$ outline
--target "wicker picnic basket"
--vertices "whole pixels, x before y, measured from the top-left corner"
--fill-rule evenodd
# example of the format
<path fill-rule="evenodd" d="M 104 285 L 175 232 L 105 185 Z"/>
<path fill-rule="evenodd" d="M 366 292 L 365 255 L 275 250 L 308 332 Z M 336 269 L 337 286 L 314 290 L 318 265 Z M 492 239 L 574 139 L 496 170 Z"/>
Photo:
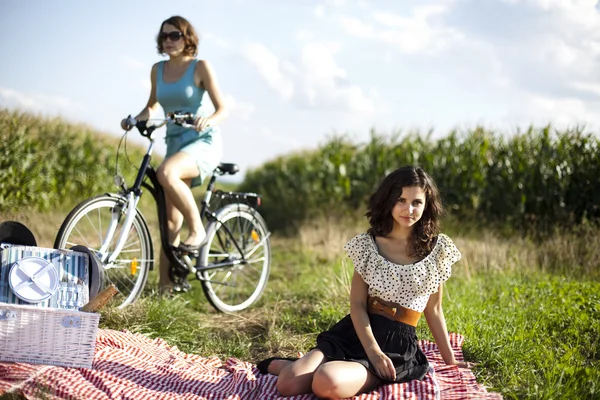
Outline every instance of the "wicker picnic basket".
<path fill-rule="evenodd" d="M 0 361 L 22 362 L 70 367 L 91 368 L 94 352 L 100 314 L 70 310 L 34 307 L 35 306 L 0 303 Z"/>

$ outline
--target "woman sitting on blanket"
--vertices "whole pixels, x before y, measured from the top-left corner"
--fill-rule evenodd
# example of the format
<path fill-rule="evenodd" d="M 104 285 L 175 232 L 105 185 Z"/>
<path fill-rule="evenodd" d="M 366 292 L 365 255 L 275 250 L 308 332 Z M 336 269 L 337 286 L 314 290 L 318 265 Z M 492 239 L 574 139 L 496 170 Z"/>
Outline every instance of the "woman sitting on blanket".
<path fill-rule="evenodd" d="M 300 359 L 268 358 L 257 365 L 261 372 L 278 375 L 276 388 L 283 397 L 313 392 L 320 398 L 344 398 L 371 391 L 382 384 L 395 382 L 400 383 L 423 378 L 429 369 L 428 362 L 418 345 L 415 328 L 422 312 L 446 364 L 470 367 L 470 363 L 456 361 L 450 345 L 442 305 L 442 284 L 451 276 L 451 266 L 462 256 L 449 237 L 439 232 L 439 220 L 443 210 L 439 193 L 432 178 L 420 168 L 408 166 L 396 170 L 389 174 L 370 198 L 367 215 L 370 225 L 368 231 L 352 238 L 344 247 L 354 265 L 350 297 L 350 313 L 330 329 L 318 335 L 316 347 Z"/>

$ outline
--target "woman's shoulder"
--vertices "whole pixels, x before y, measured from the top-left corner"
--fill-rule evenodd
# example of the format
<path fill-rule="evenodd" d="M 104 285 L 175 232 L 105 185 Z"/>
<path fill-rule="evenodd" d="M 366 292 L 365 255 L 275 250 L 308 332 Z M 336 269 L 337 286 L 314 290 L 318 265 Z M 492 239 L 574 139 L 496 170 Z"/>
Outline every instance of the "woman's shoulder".
<path fill-rule="evenodd" d="M 211 64 L 208 60 L 204 59 L 194 59 L 195 64 L 195 68 L 197 71 L 200 70 L 205 70 L 211 68 Z"/>
<path fill-rule="evenodd" d="M 159 69 L 164 61 L 159 61 L 155 63 L 154 63 L 151 68 L 151 79 L 154 85 L 155 81 L 156 83 L 156 78 L 158 74 Z"/>
<path fill-rule="evenodd" d="M 359 244 L 367 243 L 371 238 L 370 234 L 366 232 L 364 232 L 356 235 L 350 239 L 347 243 L 347 245 L 350 244 Z"/>
<path fill-rule="evenodd" d="M 368 249 L 368 245 L 370 244 L 371 238 L 368 233 L 364 232 L 356 235 L 349 240 L 344 246 L 343 248 L 350 254 L 357 252 L 361 252 L 366 249 Z"/>
<path fill-rule="evenodd" d="M 442 259 L 448 258 L 457 260 L 461 258 L 460 252 L 451 238 L 447 235 L 443 233 L 439 233 L 436 240 L 435 244 L 430 255 L 438 256 L 435 258 Z"/>
<path fill-rule="evenodd" d="M 156 74 L 159 68 L 163 68 L 162 67 L 164 63 L 164 59 L 153 64 L 151 68 L 151 72 L 152 74 Z"/>
<path fill-rule="evenodd" d="M 437 243 L 448 244 L 453 244 L 453 240 L 446 234 L 442 233 L 439 233 L 436 239 L 436 245 Z"/>

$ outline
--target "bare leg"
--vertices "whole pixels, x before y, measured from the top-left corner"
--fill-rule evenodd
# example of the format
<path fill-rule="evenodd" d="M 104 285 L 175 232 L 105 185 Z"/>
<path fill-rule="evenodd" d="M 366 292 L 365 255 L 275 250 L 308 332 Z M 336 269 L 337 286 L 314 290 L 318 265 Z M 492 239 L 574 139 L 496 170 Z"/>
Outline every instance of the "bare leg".
<path fill-rule="evenodd" d="M 267 371 L 269 374 L 278 376 L 283 369 L 285 367 L 295 361 L 284 359 L 275 359 L 270 362 L 268 366 Z M 299 352 L 298 351 L 297 356 L 298 359 L 302 358 L 305 354 L 303 352 Z"/>
<path fill-rule="evenodd" d="M 189 235 L 183 243 L 194 246 L 199 244 L 203 241 L 206 234 L 201 220 L 199 210 L 194 198 L 191 190 L 184 180 L 190 180 L 198 176 L 199 172 L 196 164 L 192 158 L 187 154 L 183 152 L 178 152 L 165 160 L 157 170 L 157 178 L 164 189 L 165 193 L 177 210 L 179 210 L 187 223 L 189 230 Z"/>
<path fill-rule="evenodd" d="M 370 391 L 382 384 L 383 381 L 359 363 L 346 361 L 330 361 L 318 367 L 314 373 L 312 381 L 312 391 L 317 397 L 327 399 L 335 399 L 351 397 L 361 393 Z"/>
<path fill-rule="evenodd" d="M 183 216 L 166 195 L 165 200 L 167 219 L 168 237 L 169 243 L 175 246 L 179 244 L 180 236 L 179 234 L 183 223 Z M 165 253 L 164 248 L 161 248 L 159 270 L 159 290 L 162 291 L 167 290 L 173 287 L 173 283 L 169 276 L 169 261 Z"/>
<path fill-rule="evenodd" d="M 306 354 L 305 356 L 298 360 L 285 366 L 279 374 L 276 386 L 279 393 L 283 396 L 289 396 L 308 393 L 311 393 L 312 389 L 313 373 L 318 367 L 326 361 L 324 354 L 319 350 L 315 349 Z"/>

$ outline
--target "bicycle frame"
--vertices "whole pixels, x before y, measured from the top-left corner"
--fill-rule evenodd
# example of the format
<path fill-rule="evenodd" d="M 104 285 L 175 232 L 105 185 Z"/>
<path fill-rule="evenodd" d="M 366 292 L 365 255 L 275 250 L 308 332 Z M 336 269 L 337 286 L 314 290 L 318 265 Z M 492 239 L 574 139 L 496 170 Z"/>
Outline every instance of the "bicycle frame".
<path fill-rule="evenodd" d="M 127 189 L 123 188 L 121 194 L 125 199 L 125 221 L 113 252 L 107 261 L 111 264 L 122 250 L 126 240 L 126 236 L 134 220 L 139 200 L 142 194 L 142 187 L 146 189 L 152 194 L 157 206 L 161 243 L 169 262 L 183 270 L 195 273 L 197 278 L 203 280 L 201 273 L 208 270 L 224 268 L 247 263 L 247 259 L 267 240 L 270 235 L 266 235 L 261 240 L 252 250 L 245 255 L 236 240 L 231 241 L 243 259 L 205 265 L 200 265 L 200 259 L 197 260 L 196 266 L 189 265 L 176 256 L 177 250 L 173 248 L 169 241 L 165 194 L 164 190 L 160 184 L 155 171 L 150 162 L 154 146 L 154 140 L 151 136 L 153 130 L 148 129 L 146 134 L 141 133 L 151 141 L 143 158 L 133 187 Z M 199 210 L 202 221 L 222 223 L 214 212 L 210 210 L 210 201 L 212 197 L 217 177 L 216 170 L 211 177 Z M 100 250 L 103 255 L 107 250 L 118 224 L 118 214 L 124 210 L 113 210 L 113 217 Z M 222 225 L 229 237 L 234 238 L 233 234 L 226 225 Z M 250 195 L 259 196 L 253 193 L 244 193 L 244 195 Z M 218 240 L 223 244 L 220 236 Z M 154 269 L 152 264 L 149 269 Z M 145 178 L 149 178 L 149 184 Z"/>

